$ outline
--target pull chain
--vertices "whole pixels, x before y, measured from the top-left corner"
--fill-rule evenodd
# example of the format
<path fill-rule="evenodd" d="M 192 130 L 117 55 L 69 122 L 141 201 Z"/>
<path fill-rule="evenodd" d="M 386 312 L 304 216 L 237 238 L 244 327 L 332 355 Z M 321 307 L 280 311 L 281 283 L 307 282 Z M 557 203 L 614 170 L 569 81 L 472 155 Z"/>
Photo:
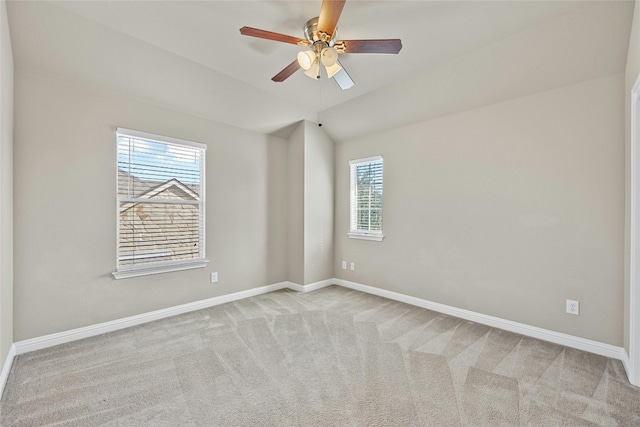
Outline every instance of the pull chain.
<path fill-rule="evenodd" d="M 327 79 L 320 79 L 319 92 L 318 101 L 317 116 L 317 120 L 318 126 L 322 126 L 321 120 L 322 102 L 323 86 L 325 83 L 323 82 Z"/>

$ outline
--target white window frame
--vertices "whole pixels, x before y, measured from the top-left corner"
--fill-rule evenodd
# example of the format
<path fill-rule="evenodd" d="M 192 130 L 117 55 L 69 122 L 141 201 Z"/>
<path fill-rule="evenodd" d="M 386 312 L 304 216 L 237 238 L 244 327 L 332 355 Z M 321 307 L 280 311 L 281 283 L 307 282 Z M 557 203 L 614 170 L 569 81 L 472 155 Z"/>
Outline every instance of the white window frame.
<path fill-rule="evenodd" d="M 361 230 L 357 229 L 357 201 L 356 194 L 357 190 L 356 167 L 362 164 L 376 162 L 382 162 L 383 166 L 382 172 L 384 177 L 384 165 L 383 156 L 373 156 L 349 161 L 350 169 L 350 230 L 348 234 L 348 238 L 375 241 L 382 241 L 384 238 L 383 230 Z M 383 179 L 383 187 L 384 185 L 384 178 Z"/>
<path fill-rule="evenodd" d="M 205 189 L 206 175 L 205 177 L 206 144 L 144 132 L 123 128 L 117 128 L 116 135 L 116 140 L 121 136 L 146 140 L 166 144 L 192 147 L 202 150 L 200 169 L 200 189 L 199 200 L 190 202 L 199 206 L 199 225 L 200 229 L 199 238 L 199 254 L 197 259 L 170 261 L 162 261 L 139 266 L 134 265 L 120 266 L 120 260 L 127 260 L 131 256 L 121 252 L 119 248 L 120 236 L 120 205 L 127 202 L 134 203 L 144 201 L 140 199 L 121 197 L 118 192 L 118 164 L 116 160 L 116 213 L 117 221 L 116 228 L 117 232 L 116 247 L 116 270 L 112 273 L 115 279 L 120 279 L 169 272 L 206 267 L 208 261 L 205 257 L 206 215 L 205 208 L 206 204 L 205 197 L 206 193 Z M 189 204 L 189 201 L 185 201 L 180 204 Z"/>

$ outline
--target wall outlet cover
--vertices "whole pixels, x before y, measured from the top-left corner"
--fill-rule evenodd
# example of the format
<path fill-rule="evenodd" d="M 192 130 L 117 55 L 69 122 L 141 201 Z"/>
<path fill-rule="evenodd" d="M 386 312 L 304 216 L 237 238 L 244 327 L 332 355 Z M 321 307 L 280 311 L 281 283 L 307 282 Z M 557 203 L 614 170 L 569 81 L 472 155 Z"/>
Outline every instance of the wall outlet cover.
<path fill-rule="evenodd" d="M 579 315 L 579 301 L 573 300 L 566 300 L 566 313 L 575 315 Z"/>

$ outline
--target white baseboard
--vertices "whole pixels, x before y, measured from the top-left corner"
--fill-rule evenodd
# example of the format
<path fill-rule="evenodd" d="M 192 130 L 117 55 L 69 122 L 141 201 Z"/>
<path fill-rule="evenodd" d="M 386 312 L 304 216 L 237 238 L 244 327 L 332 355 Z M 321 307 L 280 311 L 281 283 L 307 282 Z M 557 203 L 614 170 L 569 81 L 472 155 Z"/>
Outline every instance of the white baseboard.
<path fill-rule="evenodd" d="M 12 345 L 0 375 L 0 392 L 3 391 L 15 356 L 26 353 L 126 328 L 161 319 L 230 302 L 287 288 L 300 292 L 309 292 L 335 284 L 343 287 L 360 291 L 420 307 L 531 337 L 604 356 L 621 360 L 625 368 L 629 372 L 629 359 L 623 348 L 532 326 L 458 308 L 342 279 L 329 279 L 302 286 L 293 282 L 283 282 L 181 305 L 107 322 L 17 342 Z"/>
<path fill-rule="evenodd" d="M 4 363 L 0 372 L 0 397 L 1 399 L 5 388 L 14 359 L 16 355 L 16 349 L 15 344 L 12 344 L 10 348 Z"/>
<path fill-rule="evenodd" d="M 181 314 L 202 309 L 262 294 L 282 289 L 289 287 L 288 281 L 274 284 L 193 302 L 111 321 L 35 338 L 21 341 L 14 343 L 15 351 L 17 355 L 50 347 L 122 329 Z"/>
<path fill-rule="evenodd" d="M 220 296 L 185 304 L 102 323 L 21 341 L 14 343 L 15 351 L 17 355 L 50 347 L 130 327 L 173 316 L 206 308 L 287 288 L 301 292 L 309 292 L 334 284 L 333 278 L 326 280 L 306 285 L 301 285 L 291 282 L 283 282 Z"/>
<path fill-rule="evenodd" d="M 302 292 L 304 293 L 313 291 L 335 284 L 335 279 L 328 279 L 321 281 L 316 282 L 306 285 L 302 285 L 292 282 L 287 282 L 287 287 L 295 291 Z"/>
<path fill-rule="evenodd" d="M 504 330 L 573 348 L 604 356 L 624 361 L 625 352 L 623 348 L 578 337 L 491 316 L 430 301 L 362 284 L 341 279 L 334 279 L 335 284 L 348 288 L 368 293 L 446 314 Z"/>

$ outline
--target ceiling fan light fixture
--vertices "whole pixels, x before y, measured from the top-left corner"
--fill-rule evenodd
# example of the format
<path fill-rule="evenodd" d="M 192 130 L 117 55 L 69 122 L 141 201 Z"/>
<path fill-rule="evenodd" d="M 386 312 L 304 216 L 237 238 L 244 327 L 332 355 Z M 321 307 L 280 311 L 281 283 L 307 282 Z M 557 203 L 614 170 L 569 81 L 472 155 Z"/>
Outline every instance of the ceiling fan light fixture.
<path fill-rule="evenodd" d="M 327 77 L 330 78 L 331 78 L 342 69 L 342 68 L 338 62 L 336 62 L 331 66 L 325 66 L 326 71 L 327 73 Z"/>
<path fill-rule="evenodd" d="M 297 59 L 298 63 L 303 70 L 307 71 L 311 69 L 313 65 L 316 61 L 316 55 L 314 51 L 310 50 L 306 50 L 304 51 L 300 51 L 297 55 Z"/>
<path fill-rule="evenodd" d="M 337 63 L 338 57 L 338 53 L 336 49 L 332 47 L 328 47 L 321 50 L 321 60 L 323 65 L 328 68 L 333 66 Z"/>

